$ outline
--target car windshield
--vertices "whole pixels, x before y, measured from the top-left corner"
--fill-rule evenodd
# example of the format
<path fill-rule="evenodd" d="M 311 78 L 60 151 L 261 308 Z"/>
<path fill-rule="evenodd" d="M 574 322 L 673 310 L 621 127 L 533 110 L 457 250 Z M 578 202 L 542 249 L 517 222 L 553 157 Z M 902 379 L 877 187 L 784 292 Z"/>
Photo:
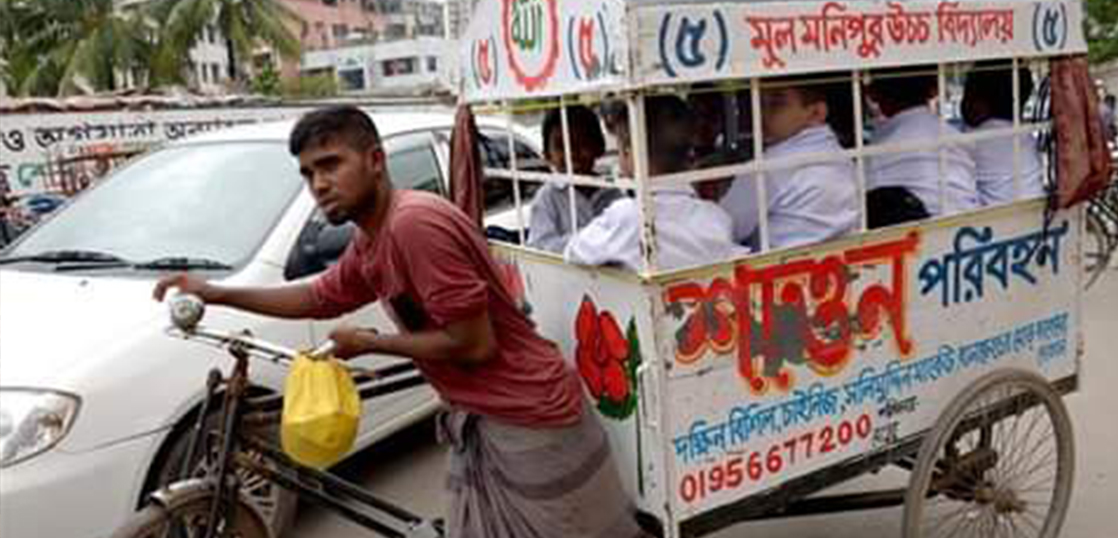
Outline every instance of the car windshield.
<path fill-rule="evenodd" d="M 9 258 L 64 252 L 96 252 L 135 262 L 173 258 L 206 260 L 230 266 L 242 266 L 262 243 L 302 186 L 296 160 L 289 155 L 284 144 L 275 142 L 246 142 L 179 146 L 160 150 L 136 161 L 78 198 L 52 218 L 31 232 L 6 253 Z"/>

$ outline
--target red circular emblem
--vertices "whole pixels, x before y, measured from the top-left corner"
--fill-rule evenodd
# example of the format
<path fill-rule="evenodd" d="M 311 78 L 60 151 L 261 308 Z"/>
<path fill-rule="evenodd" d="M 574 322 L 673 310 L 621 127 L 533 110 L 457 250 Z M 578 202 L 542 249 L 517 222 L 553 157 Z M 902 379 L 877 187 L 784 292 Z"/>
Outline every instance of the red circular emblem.
<path fill-rule="evenodd" d="M 556 0 L 502 0 L 502 36 L 506 51 L 510 68 L 518 84 L 528 91 L 532 91 L 542 88 L 555 72 L 559 54 L 559 22 Z"/>

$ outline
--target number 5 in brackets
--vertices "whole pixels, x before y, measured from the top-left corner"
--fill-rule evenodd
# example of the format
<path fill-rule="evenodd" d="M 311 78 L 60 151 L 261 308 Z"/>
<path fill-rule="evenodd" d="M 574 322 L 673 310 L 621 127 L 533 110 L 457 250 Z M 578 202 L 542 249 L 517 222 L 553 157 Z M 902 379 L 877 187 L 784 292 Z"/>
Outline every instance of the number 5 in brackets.
<path fill-rule="evenodd" d="M 672 31 L 672 13 L 668 12 L 662 17 L 659 34 L 659 49 L 661 64 L 664 71 L 670 78 L 678 78 L 677 65 L 672 62 L 669 56 L 669 48 L 673 53 L 679 68 L 690 69 L 699 69 L 708 64 L 707 55 L 704 47 L 708 26 L 708 18 L 700 15 L 694 23 L 690 16 L 683 16 L 674 29 L 674 37 L 669 35 Z M 715 63 L 715 70 L 720 71 L 724 68 L 728 57 L 730 37 L 722 11 L 715 8 L 711 13 L 719 31 L 718 36 L 717 59 Z"/>

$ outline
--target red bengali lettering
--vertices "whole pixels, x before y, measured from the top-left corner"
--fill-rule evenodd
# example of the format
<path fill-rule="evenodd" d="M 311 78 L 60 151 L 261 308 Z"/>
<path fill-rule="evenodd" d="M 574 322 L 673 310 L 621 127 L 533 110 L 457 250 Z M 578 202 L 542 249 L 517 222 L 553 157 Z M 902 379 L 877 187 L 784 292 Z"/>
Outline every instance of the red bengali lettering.
<path fill-rule="evenodd" d="M 790 17 L 745 17 L 745 21 L 750 25 L 752 32 L 750 46 L 755 50 L 763 50 L 762 64 L 766 68 L 777 68 L 786 66 L 786 62 L 778 53 L 788 48 L 794 54 L 797 50 L 797 37 L 795 31 L 795 19 Z"/>
<path fill-rule="evenodd" d="M 959 2 L 941 2 L 936 9 L 936 19 L 938 27 L 938 38 L 941 43 L 950 42 L 963 44 L 973 48 L 984 42 L 994 40 L 1004 43 L 1011 41 L 1014 33 L 1013 22 L 1013 9 L 959 9 Z"/>
<path fill-rule="evenodd" d="M 903 357 L 911 355 L 915 347 L 908 334 L 906 315 L 907 262 L 919 245 L 919 233 L 914 231 L 901 239 L 857 247 L 817 259 L 805 259 L 759 268 L 743 264 L 736 268 L 732 279 L 716 277 L 708 286 L 688 281 L 669 286 L 662 295 L 667 310 L 684 320 L 676 334 L 676 362 L 688 366 L 710 353 L 727 354 L 736 350 L 739 374 L 754 393 L 763 394 L 773 387 L 785 392 L 794 385 L 796 364 L 805 364 L 818 375 L 834 375 L 844 370 L 850 361 L 855 339 L 870 340 L 878 338 L 886 326 L 892 329 L 892 340 Z M 850 296 L 850 280 L 854 267 L 885 266 L 892 277 L 864 286 L 857 297 Z"/>

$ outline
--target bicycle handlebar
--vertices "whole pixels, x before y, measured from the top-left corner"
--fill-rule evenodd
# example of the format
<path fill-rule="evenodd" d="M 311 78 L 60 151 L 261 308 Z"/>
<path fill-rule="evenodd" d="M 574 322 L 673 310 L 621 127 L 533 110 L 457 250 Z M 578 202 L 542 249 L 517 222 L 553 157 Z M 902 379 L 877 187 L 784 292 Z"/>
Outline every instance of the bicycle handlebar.
<path fill-rule="evenodd" d="M 169 334 L 188 340 L 202 340 L 225 349 L 236 346 L 250 355 L 286 365 L 290 365 L 300 352 L 291 348 L 256 338 L 246 332 L 236 332 L 211 329 L 200 325 L 205 309 L 205 303 L 198 297 L 186 294 L 179 294 L 170 298 L 168 302 L 173 328 L 169 329 Z M 416 366 L 409 361 L 405 364 L 384 366 L 371 369 L 344 363 L 344 368 L 352 375 L 364 376 L 372 380 L 376 380 L 395 375 L 414 373 Z M 312 359 L 326 358 L 338 347 L 335 341 L 328 339 L 308 353 Z"/>
<path fill-rule="evenodd" d="M 278 362 L 290 363 L 298 353 L 296 350 L 252 337 L 250 334 L 210 329 L 199 325 L 205 313 L 205 303 L 199 297 L 189 294 L 176 294 L 167 301 L 172 323 L 175 329 L 170 332 L 185 339 L 202 339 L 221 347 L 237 346 L 252 355 Z M 336 342 L 327 340 L 310 352 L 311 358 L 323 358 L 336 350 Z"/>
<path fill-rule="evenodd" d="M 210 329 L 202 326 L 198 326 L 188 331 L 178 328 L 172 328 L 168 332 L 174 336 L 189 340 L 200 340 L 224 348 L 239 346 L 250 355 L 280 363 L 291 363 L 299 352 L 294 349 L 262 340 L 245 333 L 240 333 Z M 328 348 L 324 353 L 318 350 L 328 347 L 324 344 L 313 352 L 313 356 L 321 356 L 326 353 L 330 353 Z"/>

